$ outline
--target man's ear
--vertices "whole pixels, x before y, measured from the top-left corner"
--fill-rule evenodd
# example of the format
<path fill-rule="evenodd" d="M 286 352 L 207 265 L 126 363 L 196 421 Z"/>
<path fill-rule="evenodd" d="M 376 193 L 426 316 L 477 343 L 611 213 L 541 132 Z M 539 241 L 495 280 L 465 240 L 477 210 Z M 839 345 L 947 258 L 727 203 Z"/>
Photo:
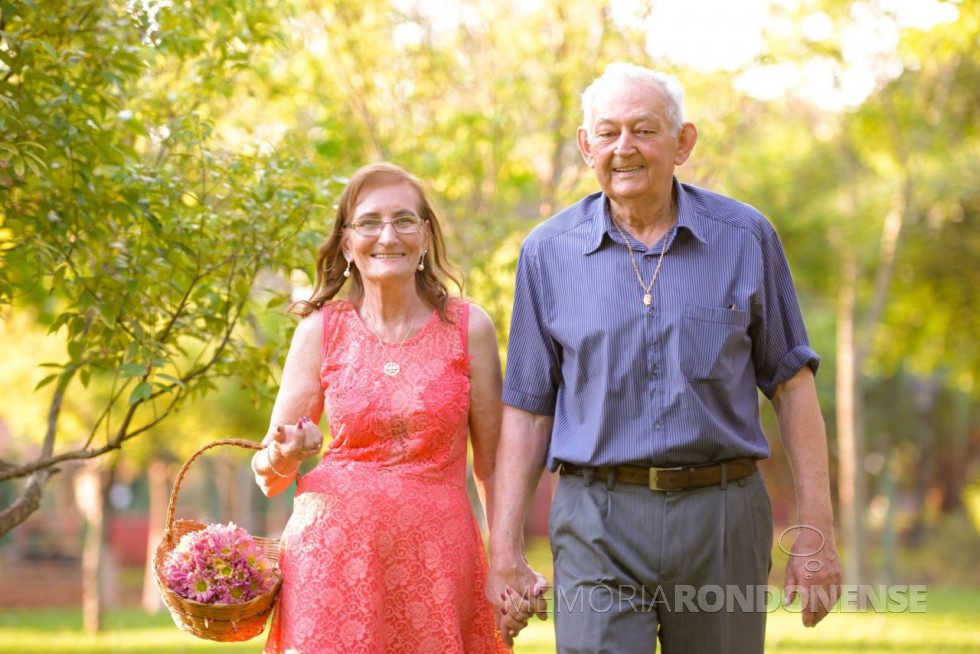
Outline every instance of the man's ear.
<path fill-rule="evenodd" d="M 678 136 L 678 147 L 675 156 L 675 165 L 682 165 L 688 158 L 692 152 L 697 141 L 698 134 L 696 126 L 692 123 L 688 122 L 683 124 Z"/>
<path fill-rule="evenodd" d="M 577 133 L 577 142 L 581 153 L 585 162 L 590 168 L 593 167 L 594 161 L 594 157 L 591 150 L 588 133 L 584 127 L 579 127 Z"/>

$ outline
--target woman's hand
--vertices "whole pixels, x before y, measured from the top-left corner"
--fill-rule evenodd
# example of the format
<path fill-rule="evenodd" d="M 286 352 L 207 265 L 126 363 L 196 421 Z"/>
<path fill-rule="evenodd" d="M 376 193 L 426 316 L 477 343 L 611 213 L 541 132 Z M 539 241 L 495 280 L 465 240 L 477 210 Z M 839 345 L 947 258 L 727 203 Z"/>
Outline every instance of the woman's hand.
<path fill-rule="evenodd" d="M 322 446 L 324 437 L 319 427 L 306 416 L 303 416 L 296 425 L 277 425 L 273 432 L 273 440 L 269 444 L 270 452 L 277 461 L 279 456 L 299 463 L 310 457 L 318 454 Z"/>

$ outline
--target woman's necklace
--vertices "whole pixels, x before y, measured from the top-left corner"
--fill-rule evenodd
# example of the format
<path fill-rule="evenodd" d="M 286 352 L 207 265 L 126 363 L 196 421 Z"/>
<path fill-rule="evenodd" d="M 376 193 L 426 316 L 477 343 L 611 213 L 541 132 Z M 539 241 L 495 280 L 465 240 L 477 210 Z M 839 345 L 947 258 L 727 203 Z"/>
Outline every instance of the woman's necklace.
<path fill-rule="evenodd" d="M 657 265 L 652 278 L 649 284 L 645 285 L 635 259 L 634 253 L 626 235 L 615 220 L 611 221 L 627 247 L 631 263 L 636 277 L 644 293 L 642 301 L 645 306 L 650 306 L 652 303 L 652 296 L 651 291 L 660 270 L 667 242 L 667 234 L 664 235 L 664 242 L 661 249 Z"/>
<path fill-rule="evenodd" d="M 387 361 L 383 367 L 383 372 L 389 376 L 394 376 L 398 375 L 400 371 L 400 367 L 397 363 L 393 361 L 391 356 L 385 344 L 379 335 L 373 320 L 369 319 L 371 326 L 369 329 L 377 338 L 385 354 Z M 414 316 L 399 345 L 401 345 L 405 343 L 414 326 L 415 319 Z"/>

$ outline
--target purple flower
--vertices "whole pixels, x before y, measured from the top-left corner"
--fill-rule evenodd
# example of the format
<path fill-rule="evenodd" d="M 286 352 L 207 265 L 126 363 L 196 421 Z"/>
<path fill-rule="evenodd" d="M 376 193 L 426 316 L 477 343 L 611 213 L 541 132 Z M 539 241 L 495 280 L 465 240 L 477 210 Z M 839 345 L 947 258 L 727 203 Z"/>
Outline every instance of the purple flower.
<path fill-rule="evenodd" d="M 226 525 L 217 524 L 183 535 L 176 548 L 169 553 L 164 564 L 164 582 L 178 595 L 202 603 L 236 604 L 249 601 L 269 591 L 275 583 L 275 567 L 246 530 L 230 522 Z"/>

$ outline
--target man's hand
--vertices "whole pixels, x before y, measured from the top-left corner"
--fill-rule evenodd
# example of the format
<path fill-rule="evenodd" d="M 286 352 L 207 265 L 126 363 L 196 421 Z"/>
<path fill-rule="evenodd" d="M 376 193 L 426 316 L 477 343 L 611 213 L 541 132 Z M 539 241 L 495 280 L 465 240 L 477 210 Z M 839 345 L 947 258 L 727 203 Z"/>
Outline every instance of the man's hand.
<path fill-rule="evenodd" d="M 485 593 L 496 613 L 498 627 L 506 644 L 513 647 L 513 640 L 528 623 L 529 618 L 534 615 L 543 620 L 547 618 L 547 601 L 544 595 L 548 581 L 541 575 L 533 571 L 523 558 L 515 563 L 506 563 L 495 560 L 491 562 L 491 567 L 486 586 Z"/>
<path fill-rule="evenodd" d="M 835 604 L 840 593 L 841 565 L 834 541 L 833 516 L 830 496 L 826 432 L 819 406 L 812 371 L 804 366 L 796 375 L 779 385 L 772 399 L 785 449 L 794 474 L 799 520 L 798 531 L 787 566 L 784 604 L 789 604 L 798 593 L 803 603 L 802 620 L 805 627 L 815 626 Z"/>
<path fill-rule="evenodd" d="M 801 617 L 804 627 L 812 627 L 822 620 L 835 605 L 840 595 L 841 565 L 834 541 L 832 528 L 825 531 L 813 526 L 802 525 L 797 527 L 797 535 L 787 564 L 783 603 L 788 606 L 798 594 L 801 598 L 802 606 Z"/>
<path fill-rule="evenodd" d="M 544 594 L 547 584 L 545 578 L 531 569 L 526 560 L 523 533 L 523 528 L 526 512 L 543 471 L 553 422 L 552 417 L 532 414 L 505 404 L 503 412 L 501 434 L 497 449 L 497 461 L 495 477 L 495 503 L 491 518 L 489 551 L 490 567 L 485 593 L 496 613 L 497 623 L 505 642 L 512 647 L 514 637 L 526 626 L 531 614 L 546 620 L 547 604 Z"/>

